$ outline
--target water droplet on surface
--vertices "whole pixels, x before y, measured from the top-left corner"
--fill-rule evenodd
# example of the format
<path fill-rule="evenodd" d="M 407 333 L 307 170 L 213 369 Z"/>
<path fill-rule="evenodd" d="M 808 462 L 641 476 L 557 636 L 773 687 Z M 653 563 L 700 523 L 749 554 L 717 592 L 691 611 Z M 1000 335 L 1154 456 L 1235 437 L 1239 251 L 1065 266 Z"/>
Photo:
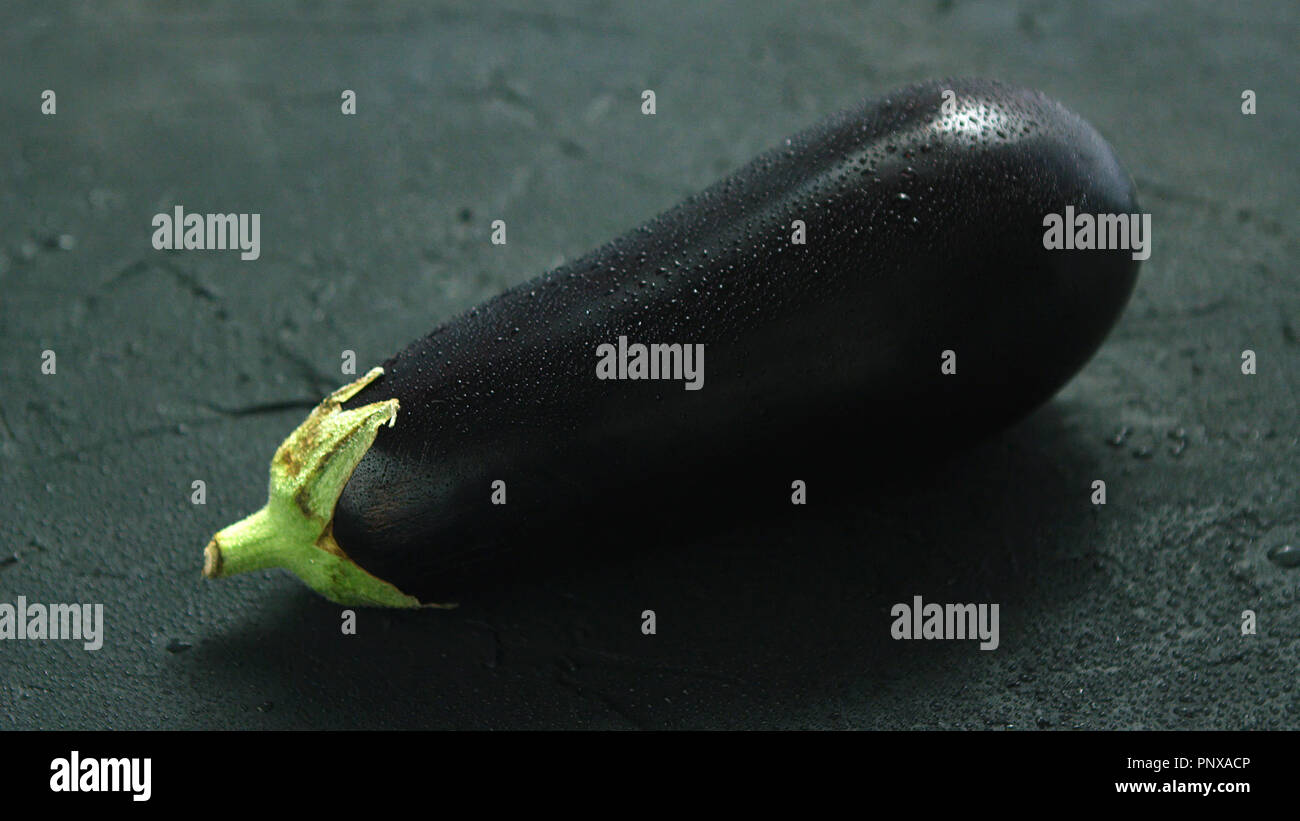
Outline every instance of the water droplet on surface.
<path fill-rule="evenodd" d="M 1268 552 L 1267 557 L 1276 564 L 1282 567 L 1289 568 L 1300 567 L 1300 548 L 1289 544 L 1276 546 Z"/>

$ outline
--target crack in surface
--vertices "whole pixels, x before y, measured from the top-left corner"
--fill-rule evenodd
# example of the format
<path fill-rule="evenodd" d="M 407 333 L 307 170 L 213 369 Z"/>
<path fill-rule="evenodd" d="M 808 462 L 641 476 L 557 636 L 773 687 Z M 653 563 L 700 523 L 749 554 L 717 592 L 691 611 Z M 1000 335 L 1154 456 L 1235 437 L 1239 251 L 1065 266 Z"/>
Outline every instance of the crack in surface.
<path fill-rule="evenodd" d="M 263 338 L 268 340 L 282 356 L 295 366 L 299 375 L 305 379 L 312 390 L 319 393 L 323 396 L 333 392 L 338 385 L 340 380 L 320 369 L 308 358 L 291 347 L 281 339 L 264 335 Z M 319 400 L 311 402 L 313 408 Z"/>
<path fill-rule="evenodd" d="M 232 417 L 252 416 L 278 413 L 288 410 L 312 410 L 320 403 L 317 399 L 302 398 L 260 403 L 254 403 L 232 408 L 226 408 L 211 402 L 203 402 L 204 407 L 222 415 Z"/>
<path fill-rule="evenodd" d="M 602 706 L 607 710 L 639 730 L 644 730 L 648 729 L 640 720 L 628 712 L 628 710 L 613 699 L 595 688 L 584 685 L 566 675 L 557 675 L 555 680 L 561 685 L 568 688 L 584 701 L 593 702 Z"/>
<path fill-rule="evenodd" d="M 497 669 L 501 666 L 503 659 L 503 645 L 500 632 L 497 628 L 486 622 L 474 619 L 470 619 L 465 622 L 469 625 L 485 630 L 490 633 L 493 639 L 493 657 L 490 665 L 490 669 Z"/>
<path fill-rule="evenodd" d="M 1192 204 L 1218 217 L 1226 210 L 1234 212 L 1241 223 L 1253 222 L 1272 234 L 1290 233 L 1285 230 L 1287 226 L 1280 222 L 1257 214 L 1249 207 L 1235 206 L 1215 198 L 1146 177 L 1134 175 L 1134 180 L 1140 187 L 1139 193 L 1148 192 L 1162 200 Z"/>
<path fill-rule="evenodd" d="M 204 427 L 223 422 L 227 419 L 278 413 L 287 410 L 315 408 L 319 400 L 293 399 L 274 402 L 259 403 L 233 408 L 223 408 L 213 403 L 204 402 L 203 406 L 218 414 L 218 418 L 208 417 L 188 417 L 149 427 L 131 430 L 104 438 L 91 441 L 72 450 L 63 451 L 51 457 L 53 461 L 77 461 L 76 457 L 82 454 L 96 454 L 115 444 L 135 442 L 170 434 L 178 436 L 186 435 L 181 426 Z"/>
<path fill-rule="evenodd" d="M 625 655 L 597 649 L 578 646 L 573 649 L 628 668 L 642 671 L 667 673 L 721 682 L 738 686 L 744 686 L 748 683 L 738 677 L 704 670 L 645 662 Z"/>
<path fill-rule="evenodd" d="M 154 259 L 139 258 L 121 267 L 95 289 L 93 293 L 83 298 L 87 302 L 93 302 L 99 294 L 110 293 L 114 291 L 130 279 L 153 270 L 169 274 L 179 287 L 187 291 L 193 296 L 209 301 L 216 301 L 220 299 L 220 295 L 215 289 L 203 282 L 194 274 L 185 270 L 165 256 Z"/>
<path fill-rule="evenodd" d="M 3 405 L 0 405 L 0 433 L 4 434 L 5 438 L 12 442 L 17 443 L 18 440 L 7 420 Z"/>

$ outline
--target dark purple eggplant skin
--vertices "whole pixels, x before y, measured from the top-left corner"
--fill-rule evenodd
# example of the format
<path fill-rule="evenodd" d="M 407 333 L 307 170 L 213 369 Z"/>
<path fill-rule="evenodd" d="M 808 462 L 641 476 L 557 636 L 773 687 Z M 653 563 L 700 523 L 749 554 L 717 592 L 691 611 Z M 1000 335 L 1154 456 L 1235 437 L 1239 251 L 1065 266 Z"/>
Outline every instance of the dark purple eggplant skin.
<path fill-rule="evenodd" d="M 590 254 L 523 284 L 446 323 L 384 363 L 385 374 L 346 404 L 347 408 L 397 396 L 401 407 L 395 427 L 382 429 L 345 488 L 335 511 L 334 538 L 361 567 L 422 599 L 445 593 L 444 582 L 504 557 L 551 549 L 556 526 L 579 539 L 587 512 L 621 506 L 641 520 L 674 516 L 675 494 L 699 472 L 771 488 L 770 503 L 789 505 L 790 480 L 788 455 L 831 449 L 866 470 L 884 469 L 902 441 L 946 450 L 1006 426 L 1050 398 L 1094 354 L 1131 295 L 1139 264 L 1128 250 L 1045 250 L 1043 216 L 1062 212 L 1138 213 L 1135 186 L 1104 139 L 1084 120 L 1042 94 L 989 81 L 956 79 L 917 84 L 834 115 L 771 150 L 708 189 Z M 598 380 L 596 348 L 622 335 L 631 342 L 704 343 L 704 389 L 688 392 L 679 381 Z M 942 351 L 956 351 L 957 374 L 941 374 Z M 491 504 L 492 482 L 506 481 L 507 505 Z M 806 222 L 807 244 L 791 244 L 793 220 Z M 942 111 L 948 89 L 955 112 Z"/>

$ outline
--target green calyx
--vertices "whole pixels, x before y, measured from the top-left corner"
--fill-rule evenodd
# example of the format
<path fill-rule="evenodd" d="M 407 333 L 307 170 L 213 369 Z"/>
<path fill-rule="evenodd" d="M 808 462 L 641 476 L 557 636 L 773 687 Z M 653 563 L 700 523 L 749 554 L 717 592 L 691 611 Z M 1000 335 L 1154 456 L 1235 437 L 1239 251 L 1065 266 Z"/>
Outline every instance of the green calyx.
<path fill-rule="evenodd" d="M 271 463 L 267 505 L 254 514 L 217 532 L 204 550 L 203 576 L 214 579 L 251 571 L 277 567 L 288 569 L 313 589 L 334 602 L 345 605 L 409 608 L 455 606 L 426 604 L 368 572 L 351 560 L 333 538 L 333 516 L 336 503 L 359 461 L 370 448 L 381 425 L 395 425 L 399 402 L 394 398 L 343 411 L 341 405 L 383 374 L 383 368 L 373 368 L 364 376 L 328 395 L 278 448 Z"/>

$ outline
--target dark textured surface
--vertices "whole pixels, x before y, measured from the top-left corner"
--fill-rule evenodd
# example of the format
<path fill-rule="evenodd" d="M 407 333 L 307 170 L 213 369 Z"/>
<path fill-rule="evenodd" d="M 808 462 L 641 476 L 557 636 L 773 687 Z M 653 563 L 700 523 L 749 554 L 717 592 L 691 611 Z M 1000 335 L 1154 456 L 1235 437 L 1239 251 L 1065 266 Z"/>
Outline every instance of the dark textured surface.
<path fill-rule="evenodd" d="M 977 4 L 942 2 L 762 8 L 690 3 L 571 6 L 391 5 L 377 15 L 354 5 L 192 3 L 169 13 L 131 5 L 122 15 L 44 3 L 33 18 L 6 7 L 0 37 L 10 70 L 0 89 L 6 144 L 0 190 L 0 599 L 103 602 L 106 647 L 90 654 L 71 642 L 0 642 L 0 727 L 871 727 L 1222 728 L 1299 726 L 1297 573 L 1267 560 L 1268 549 L 1300 539 L 1296 481 L 1300 290 L 1295 276 L 1297 10 L 1285 4 Z M 881 476 L 861 497 L 700 534 L 698 541 L 522 580 L 449 613 L 361 613 L 358 637 L 340 636 L 338 610 L 280 572 L 202 583 L 201 548 L 213 531 L 262 504 L 270 452 L 317 397 L 337 383 L 341 349 L 374 363 L 465 308 L 638 224 L 826 113 L 919 78 L 978 74 L 1042 89 L 1097 125 L 1135 176 L 1156 236 L 1130 308 L 1101 352 L 1053 403 L 1013 430 L 916 477 Z M 262 259 L 241 263 L 233 252 L 157 253 L 149 246 L 151 216 L 179 202 L 192 210 L 262 213 Z M 933 601 L 1000 601 L 1001 648 L 982 653 L 969 643 L 892 642 L 888 607 L 918 593 Z M 359 115 L 338 114 L 339 89 L 357 89 Z M 488 245 L 488 222 L 508 221 L 510 245 Z M 38 114 L 43 88 L 59 92 L 57 116 Z M 658 92 L 658 115 L 639 114 L 640 89 Z M 1241 610 L 1259 613 L 1259 635 L 1240 636 Z M 640 635 L 639 613 L 657 610 L 659 635 Z M 58 351 L 58 375 L 40 375 L 40 351 Z M 1258 92 L 1259 114 L 1239 113 L 1241 89 Z M 207 506 L 189 504 L 192 480 L 208 482 Z M 1089 485 L 1107 480 L 1108 505 L 1089 504 Z M 1259 374 L 1239 373 L 1244 348 L 1258 352 Z M 870 475 L 871 453 L 843 454 Z"/>

